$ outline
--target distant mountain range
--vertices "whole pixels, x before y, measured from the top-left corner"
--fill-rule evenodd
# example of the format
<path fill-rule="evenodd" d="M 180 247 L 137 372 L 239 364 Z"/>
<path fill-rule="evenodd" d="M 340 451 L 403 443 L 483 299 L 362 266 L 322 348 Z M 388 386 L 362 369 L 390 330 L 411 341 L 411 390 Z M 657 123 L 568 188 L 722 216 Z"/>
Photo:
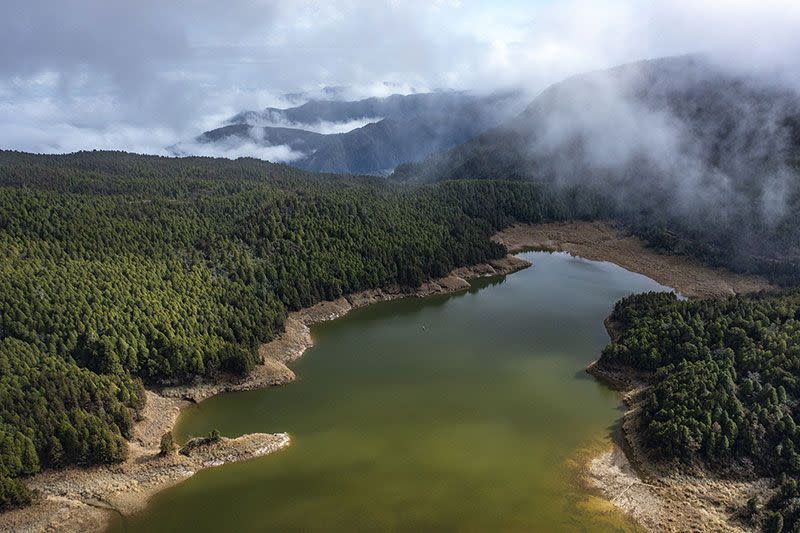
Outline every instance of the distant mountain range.
<path fill-rule="evenodd" d="M 388 174 L 401 163 L 419 161 L 433 154 L 456 146 L 512 118 L 524 108 L 522 93 L 512 91 L 483 96 L 453 91 L 438 92 L 373 98 L 355 101 L 312 100 L 302 105 L 286 109 L 268 108 L 261 111 L 244 111 L 232 117 L 222 127 L 203 133 L 189 145 L 181 144 L 172 147 L 176 156 L 192 153 L 198 147 L 212 147 L 222 152 L 246 146 L 267 147 L 284 146 L 297 156 L 287 162 L 294 166 L 312 171 L 360 174 Z"/>

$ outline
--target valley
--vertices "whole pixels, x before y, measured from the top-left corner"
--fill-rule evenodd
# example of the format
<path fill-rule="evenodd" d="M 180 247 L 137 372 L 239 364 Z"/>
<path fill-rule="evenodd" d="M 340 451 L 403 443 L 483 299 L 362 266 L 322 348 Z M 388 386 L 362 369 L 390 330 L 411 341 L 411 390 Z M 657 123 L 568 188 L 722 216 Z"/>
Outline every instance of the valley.
<path fill-rule="evenodd" d="M 331 2 L 231 0 L 230 5 L 138 2 L 115 7 L 83 0 L 60 6 L 10 0 L 0 31 L 0 528 L 13 532 L 357 531 L 800 531 L 800 83 L 796 34 L 800 9 L 786 0 L 771 3 L 587 2 Z"/>
<path fill-rule="evenodd" d="M 607 425 L 617 417 L 615 394 L 581 375 L 585 354 L 605 342 L 601 318 L 615 294 L 660 287 L 651 281 L 608 264 L 588 262 L 562 254 L 531 253 L 520 256 L 534 265 L 508 277 L 475 281 L 470 289 L 457 295 L 379 303 L 349 313 L 347 317 L 312 326 L 314 345 L 292 367 L 299 381 L 275 389 L 221 395 L 187 409 L 176 426 L 179 440 L 215 427 L 232 436 L 259 428 L 289 428 L 292 446 L 267 459 L 207 471 L 156 497 L 145 511 L 125 519 L 118 529 L 138 531 L 169 530 L 181 524 L 203 531 L 223 527 L 321 530 L 380 529 L 484 529 L 581 527 L 590 523 L 600 530 L 636 530 L 617 512 L 603 506 L 581 483 L 580 466 L 572 463 L 583 447 L 603 446 Z M 257 501 L 272 501 L 269 515 L 252 504 Z M 566 318 L 559 302 L 571 302 L 571 318 Z M 225 500 L 224 511 L 210 503 Z M 563 327 L 573 333 L 565 340 Z"/>
<path fill-rule="evenodd" d="M 399 288 L 358 293 L 332 302 L 323 302 L 288 315 L 284 334 L 259 348 L 264 361 L 245 379 L 215 380 L 206 384 L 163 388 L 147 393 L 146 409 L 142 414 L 142 421 L 134 424 L 131 456 L 122 466 L 97 467 L 93 470 L 71 469 L 34 476 L 28 485 L 40 495 L 33 507 L 0 515 L 0 523 L 4 528 L 45 529 L 55 526 L 64 530 L 103 529 L 118 513 L 138 515 L 152 496 L 209 466 L 256 457 L 290 444 L 284 434 L 247 435 L 241 439 L 262 439 L 264 444 L 253 446 L 249 440 L 224 439 L 225 449 L 204 451 L 198 456 L 185 458 L 181 455 L 159 458 L 158 441 L 163 433 L 171 430 L 183 410 L 223 392 L 255 390 L 286 384 L 295 380 L 295 372 L 287 368 L 314 344 L 308 326 L 341 317 L 353 309 L 383 301 L 412 296 L 424 298 L 472 289 L 464 280 L 487 276 L 504 276 L 529 264 L 510 256 L 508 260 L 496 261 L 484 266 L 457 269 L 448 277 L 427 283 L 410 293 Z M 620 259 L 631 261 L 646 275 L 670 273 L 673 279 L 691 279 L 693 283 L 678 290 L 697 291 L 695 295 L 720 295 L 720 287 L 746 292 L 769 288 L 765 281 L 704 267 L 691 260 L 656 254 L 645 247 L 643 243 L 605 223 L 549 223 L 529 226 L 513 226 L 491 237 L 514 253 L 532 248 L 565 251 L 597 261 L 621 262 L 632 271 L 636 270 Z M 580 485 L 584 476 L 611 497 L 622 483 L 639 483 L 637 474 L 617 472 L 618 468 L 626 469 L 626 458 L 604 451 L 608 445 L 620 450 L 606 438 L 594 441 L 589 450 L 576 450 L 572 474 Z M 648 497 L 663 498 L 662 494 L 641 497 L 628 489 L 630 506 L 620 505 L 623 510 L 633 512 L 638 521 L 657 529 L 665 526 L 661 512 L 641 515 L 642 503 Z M 682 479 L 672 486 L 672 497 L 680 506 L 688 480 Z M 726 515 L 720 514 L 716 523 L 727 524 Z M 741 504 L 741 497 L 727 502 Z M 751 493 L 753 489 L 735 494 Z M 618 254 L 620 245 L 625 253 Z"/>

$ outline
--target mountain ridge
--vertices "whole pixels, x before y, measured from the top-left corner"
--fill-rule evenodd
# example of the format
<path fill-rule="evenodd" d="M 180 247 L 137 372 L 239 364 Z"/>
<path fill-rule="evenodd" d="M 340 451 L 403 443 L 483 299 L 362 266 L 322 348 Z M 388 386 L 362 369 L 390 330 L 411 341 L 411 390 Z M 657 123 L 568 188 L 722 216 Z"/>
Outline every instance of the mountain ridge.
<path fill-rule="evenodd" d="M 430 93 L 376 97 L 355 101 L 311 100 L 302 105 L 286 109 L 268 108 L 261 111 L 243 111 L 228 119 L 224 125 L 200 134 L 188 147 L 180 143 L 172 148 L 174 155 L 184 155 L 210 147 L 223 151 L 244 146 L 287 146 L 297 156 L 288 163 L 309 171 L 386 175 L 401 163 L 420 160 L 435 152 L 447 149 L 468 140 L 519 112 L 522 108 L 521 92 L 515 91 L 498 92 L 487 96 L 478 96 L 462 91 L 441 91 Z M 349 125 L 356 125 L 349 131 L 325 133 L 313 131 L 323 125 Z"/>
<path fill-rule="evenodd" d="M 800 219 L 800 98 L 796 90 L 771 80 L 726 69 L 703 56 L 691 55 L 643 61 L 572 77 L 546 88 L 514 119 L 450 150 L 433 155 L 423 162 L 400 164 L 390 178 L 405 182 L 431 182 L 455 179 L 502 179 L 529 180 L 598 191 L 614 206 L 615 214 L 655 245 L 676 252 L 691 250 L 709 262 L 755 273 L 787 268 L 785 275 L 789 280 L 800 276 Z"/>

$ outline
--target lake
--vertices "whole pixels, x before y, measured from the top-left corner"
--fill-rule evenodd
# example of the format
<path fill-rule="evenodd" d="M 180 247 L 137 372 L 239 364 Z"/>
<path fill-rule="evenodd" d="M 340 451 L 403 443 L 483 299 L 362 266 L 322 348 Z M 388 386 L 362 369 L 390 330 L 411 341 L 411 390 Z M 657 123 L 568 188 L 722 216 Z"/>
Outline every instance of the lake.
<path fill-rule="evenodd" d="M 299 380 L 286 386 L 217 396 L 185 410 L 175 431 L 179 441 L 217 429 L 230 438 L 251 432 L 290 432 L 293 442 L 289 448 L 270 456 L 202 471 L 182 484 L 158 494 L 144 512 L 120 521 L 113 530 L 138 532 L 187 531 L 635 531 L 633 524 L 581 483 L 581 463 L 610 442 L 610 434 L 621 415 L 618 396 L 582 371 L 609 340 L 602 323 L 618 299 L 635 292 L 668 289 L 645 277 L 613 265 L 559 254 L 535 252 L 520 254 L 535 266 L 503 278 L 476 280 L 468 293 L 379 303 L 311 328 L 315 344 L 292 366 Z"/>

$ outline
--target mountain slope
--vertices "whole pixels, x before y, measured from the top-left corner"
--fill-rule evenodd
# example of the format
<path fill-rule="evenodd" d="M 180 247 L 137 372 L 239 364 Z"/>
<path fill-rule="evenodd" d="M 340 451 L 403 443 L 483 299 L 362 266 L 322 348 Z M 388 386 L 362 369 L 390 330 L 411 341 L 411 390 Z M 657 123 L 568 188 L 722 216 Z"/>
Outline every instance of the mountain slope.
<path fill-rule="evenodd" d="M 744 270 L 770 273 L 781 279 L 800 279 L 800 221 L 798 215 L 800 204 L 800 98 L 796 92 L 763 77 L 732 73 L 699 56 L 686 56 L 641 62 L 570 78 L 545 90 L 515 119 L 464 144 L 420 163 L 400 166 L 393 175 L 396 180 L 423 182 L 450 179 L 526 179 L 596 190 L 612 205 L 616 215 L 653 243 L 667 249 L 693 253 L 709 261 Z"/>
<path fill-rule="evenodd" d="M 470 139 L 518 113 L 522 109 L 520 95 L 515 92 L 502 93 L 481 97 L 461 92 L 438 92 L 424 94 L 400 95 L 349 102 L 327 101 L 311 101 L 297 107 L 286 109 L 268 108 L 260 112 L 246 111 L 231 118 L 226 126 L 203 133 L 195 141 L 201 145 L 218 147 L 224 151 L 249 145 L 289 147 L 298 157 L 290 163 L 305 170 L 342 173 L 385 174 L 401 163 L 421 160 L 433 153 L 451 148 Z M 349 125 L 355 126 L 346 132 L 326 132 Z M 192 150 L 180 145 L 175 148 L 176 153 L 188 153 Z"/>
<path fill-rule="evenodd" d="M 386 118 L 409 118 L 433 113 L 438 114 L 459 111 L 481 99 L 464 92 L 443 91 L 439 92 L 404 95 L 397 94 L 386 97 L 374 97 L 356 101 L 311 100 L 299 106 L 287 109 L 267 108 L 262 111 L 247 111 L 237 114 L 229 120 L 229 124 L 240 123 L 255 123 L 259 121 L 272 124 L 277 123 L 313 124 L 320 121 L 333 122 L 345 122 L 358 119 L 379 117 Z"/>

